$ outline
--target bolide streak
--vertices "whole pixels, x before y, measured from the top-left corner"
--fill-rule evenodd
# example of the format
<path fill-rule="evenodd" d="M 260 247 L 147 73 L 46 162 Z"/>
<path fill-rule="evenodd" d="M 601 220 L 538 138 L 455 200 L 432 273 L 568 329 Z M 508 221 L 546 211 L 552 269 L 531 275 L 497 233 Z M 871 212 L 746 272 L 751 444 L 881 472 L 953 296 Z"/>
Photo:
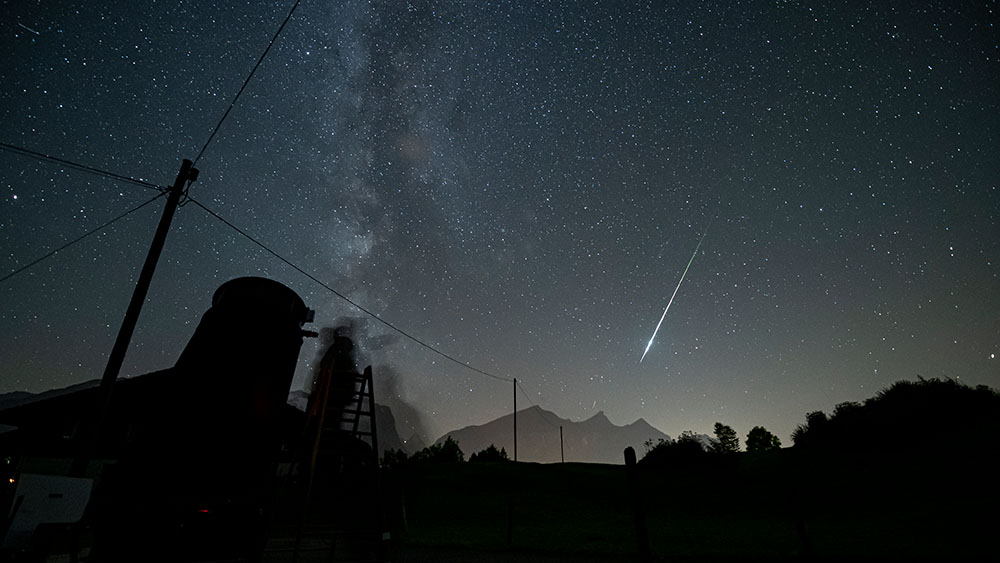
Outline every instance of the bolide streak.
<path fill-rule="evenodd" d="M 668 311 L 674 300 L 685 277 L 707 234 L 707 227 L 698 243 L 682 274 L 674 291 L 670 298 L 658 323 L 640 359 L 640 364 L 648 352 Z"/>

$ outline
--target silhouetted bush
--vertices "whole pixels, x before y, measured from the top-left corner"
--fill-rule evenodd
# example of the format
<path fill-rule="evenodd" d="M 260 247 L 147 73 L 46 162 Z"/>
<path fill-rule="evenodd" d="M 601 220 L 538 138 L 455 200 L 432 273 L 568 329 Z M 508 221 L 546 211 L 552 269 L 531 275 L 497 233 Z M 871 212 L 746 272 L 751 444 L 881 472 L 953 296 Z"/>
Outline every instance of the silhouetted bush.
<path fill-rule="evenodd" d="M 985 386 L 970 387 L 952 380 L 920 379 L 916 381 L 898 381 L 862 403 L 839 403 L 829 418 L 819 411 L 807 415 L 805 424 L 798 426 L 792 436 L 796 447 L 825 449 L 836 451 L 878 451 L 903 449 L 993 451 L 998 449 L 997 437 L 1000 433 L 1000 393 Z"/>
<path fill-rule="evenodd" d="M 503 446 L 498 450 L 494 444 L 490 444 L 487 448 L 477 453 L 473 453 L 469 458 L 469 462 L 500 462 L 509 461 L 509 457 Z"/>
<path fill-rule="evenodd" d="M 460 463 L 464 461 L 464 455 L 457 442 L 449 435 L 444 442 L 439 444 L 435 444 L 417 452 L 409 459 L 412 463 Z"/>
<path fill-rule="evenodd" d="M 704 461 L 708 456 L 708 451 L 704 443 L 691 431 L 684 431 L 676 440 L 660 439 L 654 443 L 651 439 L 645 442 L 646 451 L 639 463 L 650 465 L 670 465 L 687 464 Z"/>
<path fill-rule="evenodd" d="M 797 426 L 792 435 L 793 444 L 800 446 L 812 441 L 819 440 L 821 435 L 825 433 L 827 429 L 829 421 L 826 414 L 822 411 L 816 411 L 806 414 L 806 424 Z"/>
<path fill-rule="evenodd" d="M 409 456 L 402 450 L 389 449 L 385 450 L 384 455 L 381 461 L 381 466 L 385 468 L 396 468 L 405 466 L 409 459 Z"/>

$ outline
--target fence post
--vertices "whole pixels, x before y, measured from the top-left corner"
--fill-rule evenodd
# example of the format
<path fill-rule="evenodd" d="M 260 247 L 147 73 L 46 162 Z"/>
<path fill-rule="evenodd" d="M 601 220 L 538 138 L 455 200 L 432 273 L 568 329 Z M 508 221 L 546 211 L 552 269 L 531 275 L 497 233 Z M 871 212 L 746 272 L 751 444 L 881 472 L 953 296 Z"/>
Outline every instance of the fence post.
<path fill-rule="evenodd" d="M 632 447 L 627 447 L 624 452 L 628 485 L 628 493 L 632 500 L 636 531 L 637 547 L 640 561 L 645 562 L 650 561 L 651 557 L 647 527 L 639 487 L 639 477 L 636 462 L 636 453 Z"/>

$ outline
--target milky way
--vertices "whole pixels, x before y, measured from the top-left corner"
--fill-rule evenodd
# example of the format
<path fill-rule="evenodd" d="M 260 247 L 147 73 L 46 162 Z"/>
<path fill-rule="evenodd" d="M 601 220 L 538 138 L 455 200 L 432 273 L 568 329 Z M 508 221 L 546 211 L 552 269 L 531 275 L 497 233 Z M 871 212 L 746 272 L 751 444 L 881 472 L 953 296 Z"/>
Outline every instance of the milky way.
<path fill-rule="evenodd" d="M 669 434 L 707 432 L 720 420 L 743 434 L 761 424 L 785 439 L 807 412 L 866 397 L 899 378 L 950 377 L 972 384 L 1000 385 L 1000 284 L 998 268 L 1000 46 L 995 3 L 812 5 L 800 2 L 663 2 L 627 7 L 619 3 L 331 2 L 303 1 L 204 155 L 190 195 L 344 294 L 439 349 L 494 375 L 517 377 L 536 403 L 574 420 L 603 411 L 618 425 L 642 417 Z M 161 185 L 171 183 L 182 159 L 196 156 L 291 6 L 286 2 L 55 3 L 4 2 L 0 91 L 0 141 Z M 49 389 L 99 377 L 161 209 L 157 202 L 0 285 L 0 391 Z M 238 275 L 264 275 L 290 285 L 317 311 L 317 326 L 360 313 L 191 204 L 179 210 L 124 369 L 133 375 L 172 365 L 219 284 Z M 0 151 L 0 273 L 5 274 L 151 197 L 156 192 Z M 367 356 L 394 373 L 394 392 L 419 409 L 430 434 L 496 418 L 511 408 L 511 386 L 462 368 L 401 337 Z M 663 272 L 679 272 L 708 220 L 714 231 L 671 314 L 672 329 L 639 367 L 634 356 L 648 338 L 647 312 L 661 308 Z M 305 383 L 316 344 L 311 341 L 302 352 L 296 385 Z"/>

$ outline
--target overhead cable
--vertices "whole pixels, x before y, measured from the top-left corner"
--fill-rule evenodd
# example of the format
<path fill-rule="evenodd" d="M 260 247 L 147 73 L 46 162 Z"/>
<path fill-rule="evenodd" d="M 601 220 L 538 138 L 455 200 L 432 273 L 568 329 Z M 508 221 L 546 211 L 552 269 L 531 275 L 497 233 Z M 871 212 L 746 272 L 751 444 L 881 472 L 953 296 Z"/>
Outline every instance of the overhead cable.
<path fill-rule="evenodd" d="M 194 160 L 194 164 L 197 164 L 216 135 L 222 125 L 246 88 L 254 74 L 265 58 L 273 45 L 289 21 L 301 0 L 296 0 L 285 19 L 281 24 L 247 77 L 243 84 L 230 104 L 216 125 L 211 134 Z"/>
<path fill-rule="evenodd" d="M 518 388 L 528 401 L 531 406 L 534 407 L 538 406 L 532 400 L 530 396 L 521 385 L 520 381 L 516 381 L 516 385 Z M 544 420 L 553 427 L 558 428 L 561 426 L 556 424 L 549 420 L 547 416 L 545 415 L 545 411 L 539 407 L 539 411 L 543 420 Z"/>
<path fill-rule="evenodd" d="M 438 355 L 452 362 L 472 371 L 493 379 L 510 383 L 514 381 L 513 379 L 493 374 L 475 367 L 465 362 L 461 361 L 412 335 L 354 301 L 305 270 L 288 260 L 221 216 L 194 199 L 189 197 L 189 201 L 232 229 L 245 238 L 290 267 L 356 308 L 399 334 Z"/>
<path fill-rule="evenodd" d="M 59 247 L 49 252 L 35 260 L 0 278 L 0 284 L 61 251 L 81 241 L 89 236 L 102 230 L 132 213 L 139 210 L 165 195 L 164 192 L 131 209 L 93 229 Z"/>
<path fill-rule="evenodd" d="M 110 172 L 31 150 L 5 143 L 0 143 L 0 150 L 62 165 L 71 168 L 92 174 L 140 186 L 149 189 L 160 191 L 164 191 L 166 188 L 155 184 L 134 178 Z"/>

